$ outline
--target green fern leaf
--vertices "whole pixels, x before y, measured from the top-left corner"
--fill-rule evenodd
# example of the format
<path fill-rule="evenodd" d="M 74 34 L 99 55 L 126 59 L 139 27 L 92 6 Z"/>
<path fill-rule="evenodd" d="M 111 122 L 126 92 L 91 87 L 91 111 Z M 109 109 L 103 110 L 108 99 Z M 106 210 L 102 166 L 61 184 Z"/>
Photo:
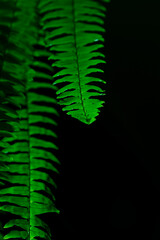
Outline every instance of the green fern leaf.
<path fill-rule="evenodd" d="M 46 35 L 45 40 L 51 53 L 49 60 L 54 60 L 52 67 L 64 68 L 57 73 L 53 75 L 54 81 L 53 85 L 61 83 L 66 85 L 57 91 L 57 95 L 58 103 L 63 106 L 63 110 L 67 112 L 67 114 L 87 124 L 94 122 L 99 114 L 99 108 L 103 106 L 104 102 L 98 98 L 105 94 L 101 87 L 96 87 L 94 83 L 105 83 L 105 81 L 98 78 L 94 78 L 88 75 L 97 72 L 105 72 L 94 65 L 105 63 L 107 62 L 99 57 L 105 57 L 101 52 L 94 52 L 103 46 L 103 44 L 97 44 L 99 41 L 104 42 L 102 34 L 106 30 L 101 26 L 104 22 L 105 12 L 106 8 L 101 4 L 95 1 L 91 0 L 84 1 L 80 0 L 41 0 L 39 6 L 39 11 L 42 16 L 42 23 L 43 29 Z"/>
<path fill-rule="evenodd" d="M 2 234 L 3 239 L 36 239 L 39 237 L 44 239 L 51 240 L 51 235 L 50 230 L 46 223 L 37 216 L 38 215 L 50 212 L 59 213 L 55 205 L 55 198 L 51 187 L 57 188 L 56 184 L 50 175 L 50 172 L 59 173 L 56 166 L 61 162 L 55 157 L 55 152 L 58 148 L 53 142 L 57 136 L 53 130 L 57 123 L 56 119 L 59 115 L 55 108 L 56 104 L 56 100 L 48 96 L 47 90 L 54 92 L 58 89 L 49 83 L 51 80 L 50 74 L 45 72 L 46 70 L 53 74 L 52 68 L 40 59 L 50 56 L 48 52 L 45 48 L 42 33 L 38 28 L 38 20 L 36 16 L 36 11 L 37 1 L 22 1 L 24 0 L 12 1 L 11 5 L 9 0 L 3 0 L 2 8 L 6 9 L 13 10 L 14 19 L 5 19 L 11 23 L 11 29 L 8 35 L 8 44 L 6 47 L 6 52 L 0 51 L 2 58 L 1 64 L 0 87 L 1 87 L 0 98 L 2 99 L 0 107 L 0 122 L 2 123 L 0 129 L 0 136 L 2 139 L 0 146 L 2 149 L 0 153 L 0 212 L 13 214 L 15 218 L 6 223 L 3 228 L 8 229 L 7 234 Z M 39 93 L 39 89 L 43 89 L 43 93 Z M 19 226 L 21 230 L 13 229 Z M 49 136 L 50 141 L 44 138 Z"/>
<path fill-rule="evenodd" d="M 46 141 L 40 138 L 48 135 L 55 138 L 58 136 L 46 127 L 42 127 L 36 124 L 41 123 L 42 126 L 49 119 L 53 126 L 57 125 L 56 122 L 49 118 L 44 116 L 44 108 L 39 105 L 42 101 L 47 104 L 49 102 L 54 104 L 57 103 L 47 96 L 32 92 L 35 89 L 41 88 L 44 84 L 36 82 L 30 82 L 26 88 L 28 99 L 26 106 L 26 98 L 21 97 L 17 97 L 17 101 L 21 102 L 21 109 L 17 111 L 21 119 L 20 122 L 21 130 L 16 132 L 14 137 L 3 137 L 3 143 L 6 143 L 6 148 L 1 152 L 8 155 L 0 160 L 6 165 L 1 166 L 0 169 L 1 174 L 0 177 L 1 181 L 6 181 L 12 186 L 0 189 L 0 202 L 4 204 L 0 206 L 1 211 L 9 212 L 18 216 L 23 220 L 27 219 L 30 223 L 30 229 L 28 224 L 27 231 L 19 231 L 11 230 L 3 239 L 7 239 L 13 238 L 28 239 L 39 237 L 46 239 L 51 239 L 47 232 L 37 228 L 37 225 L 33 225 L 32 221 L 36 219 L 36 215 L 43 214 L 49 212 L 59 212 L 55 206 L 55 198 L 48 184 L 56 188 L 57 186 L 49 174 L 39 169 L 49 170 L 55 173 L 59 173 L 54 164 L 59 164 L 59 162 L 55 155 L 49 151 L 49 149 L 58 150 L 57 146 L 52 141 Z M 52 107 L 50 108 L 46 106 L 45 109 L 45 116 L 48 113 L 52 113 L 53 115 L 58 116 L 57 111 Z M 46 82 L 44 87 L 55 91 L 55 87 Z M 26 222 L 19 219 L 20 223 L 23 229 Z M 45 225 L 39 220 L 39 226 L 45 229 Z M 46 196 L 42 193 L 49 194 Z M 9 178 L 8 174 L 12 174 Z M 36 134 L 40 135 L 38 138 Z M 9 206 L 5 203 L 9 203 Z M 9 225 L 5 225 L 6 228 Z M 15 226 L 20 226 L 19 224 Z"/>

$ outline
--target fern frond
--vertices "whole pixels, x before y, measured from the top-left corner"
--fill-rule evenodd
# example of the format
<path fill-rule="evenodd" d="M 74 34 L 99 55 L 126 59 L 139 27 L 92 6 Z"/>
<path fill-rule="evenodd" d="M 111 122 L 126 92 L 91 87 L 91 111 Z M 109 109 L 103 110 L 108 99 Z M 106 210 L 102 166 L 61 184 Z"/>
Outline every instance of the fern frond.
<path fill-rule="evenodd" d="M 54 60 L 52 67 L 64 68 L 57 73 L 53 75 L 54 81 L 53 85 L 61 83 L 66 85 L 57 91 L 57 95 L 58 103 L 63 106 L 63 110 L 67 112 L 67 114 L 87 124 L 94 122 L 99 113 L 99 109 L 105 102 L 97 98 L 105 94 L 101 87 L 97 87 L 94 83 L 105 83 L 105 81 L 99 78 L 93 77 L 87 75 L 97 72 L 105 72 L 98 67 L 94 67 L 95 65 L 107 62 L 101 58 L 105 58 L 104 54 L 96 51 L 103 47 L 104 38 L 103 38 L 102 34 L 106 30 L 101 26 L 104 22 L 105 12 L 106 8 L 97 1 L 91 0 L 84 1 L 80 0 L 41 0 L 39 6 L 39 11 L 42 16 L 43 25 L 43 29 L 46 35 L 45 40 L 52 54 L 49 59 Z M 97 44 L 100 40 L 102 43 Z"/>
<path fill-rule="evenodd" d="M 0 176 L 1 180 L 7 181 L 10 187 L 5 187 L 0 190 L 0 202 L 5 204 L 0 206 L 0 210 L 9 212 L 18 216 L 19 218 L 11 221 L 4 226 L 6 228 L 11 227 L 11 223 L 21 227 L 24 231 L 16 231 L 14 230 L 7 234 L 4 239 L 12 238 L 33 239 L 38 236 L 46 239 L 50 239 L 44 223 L 39 219 L 37 222 L 37 215 L 49 212 L 60 212 L 56 208 L 54 202 L 55 202 L 55 198 L 49 186 L 57 187 L 54 181 L 49 175 L 48 171 L 52 171 L 54 173 L 59 173 L 55 165 L 60 163 L 51 150 L 56 150 L 57 146 L 51 141 L 44 140 L 43 137 L 48 135 L 51 139 L 57 137 L 55 133 L 46 126 L 44 128 L 43 124 L 48 122 L 48 118 L 53 125 L 57 123 L 46 116 L 48 112 L 57 115 L 57 111 L 53 107 L 47 108 L 46 106 L 45 116 L 42 108 L 42 112 L 37 103 L 48 101 L 49 97 L 44 95 L 37 94 L 31 91 L 33 85 L 37 89 L 42 86 L 42 83 L 38 83 L 31 82 L 28 87 L 28 110 L 25 108 L 25 99 L 21 98 L 21 103 L 24 103 L 21 110 L 19 110 L 19 116 L 21 116 L 21 122 L 20 120 L 21 127 L 20 131 L 15 133 L 16 137 L 5 137 L 2 142 L 10 143 L 10 147 L 2 151 L 8 155 L 1 160 L 6 164 L 0 168 L 1 173 L 5 173 Z M 54 90 L 54 86 L 48 84 L 48 88 Z M 38 228 L 38 226 L 44 228 L 44 231 Z M 8 174 L 11 174 L 8 179 Z M 5 203 L 9 203 L 9 205 Z"/>
<path fill-rule="evenodd" d="M 4 100 L 0 109 L 0 121 L 4 120 L 0 128 L 6 130 L 0 132 L 2 139 L 0 146 L 2 149 L 0 155 L 0 211 L 15 215 L 15 219 L 11 219 L 3 228 L 10 229 L 3 237 L 3 239 L 35 239 L 38 237 L 50 240 L 51 236 L 50 230 L 46 223 L 40 219 L 37 215 L 51 212 L 60 212 L 55 206 L 55 196 L 53 195 L 52 188 L 57 188 L 56 184 L 50 175 L 50 172 L 58 174 L 57 165 L 59 161 L 56 157 L 54 152 L 58 149 L 54 141 L 57 136 L 54 129 L 57 124 L 56 119 L 58 113 L 55 108 L 56 100 L 52 97 L 48 97 L 48 90 L 54 92 L 57 88 L 48 83 L 51 77 L 43 69 L 50 71 L 52 68 L 44 62 L 39 60 L 39 58 L 50 55 L 43 47 L 45 46 L 42 38 L 38 36 L 38 21 L 36 18 L 36 11 L 37 1 L 28 1 L 18 0 L 15 13 L 16 19 L 11 29 L 6 50 L 11 57 L 3 59 L 2 73 L 0 80 L 0 85 L 2 90 L 1 97 Z M 14 118 L 19 122 L 19 126 L 13 134 L 10 133 L 12 124 L 8 121 L 13 120 L 14 112 L 18 113 Z M 11 103 L 21 107 L 15 111 L 6 107 L 7 97 Z M 42 49 L 33 51 L 36 44 Z M 12 93 L 10 98 L 9 92 L 5 91 L 5 87 Z M 14 226 L 18 227 L 22 230 L 14 230 Z M 38 93 L 41 88 L 44 93 Z M 1 111 L 1 108 L 5 109 L 5 113 Z M 37 67 L 39 71 L 33 69 Z M 11 90 L 9 85 L 13 86 Z M 37 61 L 33 60 L 37 57 Z M 9 2 L 4 0 L 4 3 Z M 40 81 L 34 79 L 41 79 Z"/>

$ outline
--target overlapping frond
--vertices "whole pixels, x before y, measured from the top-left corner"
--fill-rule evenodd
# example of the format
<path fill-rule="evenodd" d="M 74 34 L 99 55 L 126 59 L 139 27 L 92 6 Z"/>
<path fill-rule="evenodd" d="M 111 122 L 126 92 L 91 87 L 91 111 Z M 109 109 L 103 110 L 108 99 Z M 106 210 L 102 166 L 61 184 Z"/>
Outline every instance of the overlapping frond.
<path fill-rule="evenodd" d="M 63 105 L 63 110 L 73 117 L 87 124 L 94 122 L 99 113 L 99 108 L 103 106 L 104 101 L 100 100 L 105 91 L 99 85 L 106 82 L 101 79 L 88 74 L 104 71 L 94 65 L 105 63 L 103 54 L 98 50 L 103 47 L 104 38 L 101 34 L 105 31 L 102 26 L 104 22 L 105 12 L 106 8 L 95 0 L 89 0 L 85 1 L 77 0 L 1 0 L 0 13 L 0 212 L 12 214 L 13 218 L 3 225 L 0 222 L 0 239 L 25 239 L 27 240 L 41 238 L 47 240 L 51 240 L 51 233 L 48 226 L 38 215 L 50 212 L 59 213 L 55 205 L 55 196 L 53 192 L 57 186 L 52 176 L 58 173 L 57 167 L 60 163 L 56 156 L 56 140 L 57 136 L 55 132 L 58 114 L 56 107 L 57 102 L 54 96 L 54 92 L 57 91 L 57 97 L 59 104 Z M 53 75 L 55 68 L 61 68 L 61 70 Z M 58 91 L 56 84 L 64 85 Z M 108 0 L 101 0 L 101 2 L 108 2 Z M 41 22 L 38 12 L 42 18 Z M 52 61 L 51 65 L 48 61 Z M 42 28 L 40 28 L 40 21 Z"/>
<path fill-rule="evenodd" d="M 99 113 L 99 108 L 102 107 L 104 102 L 98 98 L 105 94 L 103 89 L 95 84 L 105 83 L 105 81 L 99 78 L 87 75 L 97 72 L 105 72 L 98 67 L 94 66 L 98 64 L 105 63 L 104 54 L 97 50 L 103 47 L 104 38 L 103 38 L 102 33 L 106 31 L 102 26 L 104 22 L 105 12 L 106 8 L 97 1 L 91 0 L 84 1 L 80 0 L 40 0 L 39 11 L 42 16 L 43 28 L 46 34 L 45 40 L 52 54 L 49 59 L 54 60 L 52 67 L 64 68 L 52 76 L 54 80 L 53 84 L 66 84 L 57 91 L 57 97 L 59 104 L 63 106 L 63 110 L 73 117 L 87 124 L 91 124 Z"/>
<path fill-rule="evenodd" d="M 7 234 L 1 234 L 4 239 L 36 239 L 40 237 L 44 239 L 51 240 L 51 235 L 50 230 L 46 223 L 37 216 L 48 212 L 59 212 L 55 206 L 55 196 L 53 195 L 52 188 L 56 188 L 56 184 L 49 173 L 58 173 L 57 166 L 55 165 L 60 163 L 54 154 L 57 147 L 54 140 L 57 136 L 54 130 L 57 124 L 56 119 L 58 115 L 55 106 L 57 101 L 52 97 L 48 97 L 48 91 L 55 91 L 56 87 L 47 82 L 51 80 L 51 73 L 53 74 L 52 68 L 47 64 L 41 60 L 41 57 L 48 57 L 49 53 L 45 50 L 43 39 L 38 27 L 39 22 L 36 16 L 36 11 L 37 1 L 22 1 L 24 0 L 12 1 L 11 6 L 9 0 L 3 0 L 1 7 L 14 9 L 13 18 L 3 23 L 9 26 L 7 38 L 8 42 L 5 47 L 5 51 L 0 51 L 3 58 L 1 62 L 0 83 L 0 98 L 1 102 L 0 109 L 0 137 L 2 138 L 0 144 L 1 149 L 0 156 L 0 212 L 4 212 L 13 214 L 13 218 L 2 227 L 7 230 Z M 47 69 L 50 74 L 45 73 Z M 40 69 L 35 71 L 36 67 Z M 15 229 L 15 225 L 19 230 Z M 15 110 L 12 106 L 15 105 Z"/>
<path fill-rule="evenodd" d="M 18 218 L 10 220 L 3 228 L 10 228 L 15 225 L 21 227 L 22 231 L 12 230 L 6 235 L 4 239 L 14 238 L 27 239 L 35 239 L 35 237 L 40 237 L 46 239 L 51 239 L 50 231 L 44 222 L 36 216 L 49 212 L 59 212 L 55 206 L 55 198 L 49 186 L 56 187 L 56 184 L 50 176 L 50 172 L 59 173 L 55 165 L 60 163 L 53 152 L 57 147 L 52 141 L 57 137 L 54 131 L 49 129 L 48 124 L 56 126 L 56 121 L 46 115 L 49 114 L 58 115 L 56 110 L 54 107 L 55 101 L 44 94 L 43 96 L 33 91 L 43 87 L 43 91 L 47 88 L 53 91 L 54 87 L 47 83 L 44 84 L 39 82 L 32 82 L 28 84 L 28 96 L 27 109 L 25 98 L 18 99 L 22 105 L 22 109 L 17 112 L 21 118 L 20 122 L 21 126 L 20 131 L 16 132 L 14 137 L 5 137 L 3 141 L 10 144 L 9 148 L 4 149 L 2 153 L 7 153 L 6 158 L 1 159 L 6 165 L 0 168 L 1 174 L 0 179 L 7 181 L 7 188 L 6 186 L 0 190 L 0 202 L 5 205 L 0 206 L 0 210 L 6 211 L 17 215 Z M 43 138 L 49 136 L 53 140 L 48 141 Z M 51 102 L 53 106 L 47 107 L 47 102 Z M 8 178 L 8 173 L 11 176 Z M 42 230 L 37 227 L 42 227 Z"/>

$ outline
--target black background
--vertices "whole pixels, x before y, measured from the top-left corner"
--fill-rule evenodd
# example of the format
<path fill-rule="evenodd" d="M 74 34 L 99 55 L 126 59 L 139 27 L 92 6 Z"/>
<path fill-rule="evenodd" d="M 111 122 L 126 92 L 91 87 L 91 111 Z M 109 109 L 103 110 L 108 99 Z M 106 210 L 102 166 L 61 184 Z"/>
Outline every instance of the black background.
<path fill-rule="evenodd" d="M 105 24 L 106 33 L 104 34 L 105 42 L 105 47 L 103 51 L 106 56 L 107 64 L 102 66 L 105 71 L 103 78 L 107 81 L 106 88 L 105 105 L 97 119 L 97 121 L 88 126 L 72 118 L 61 111 L 58 129 L 59 159 L 62 163 L 59 168 L 60 174 L 57 178 L 56 204 L 61 213 L 52 215 L 48 219 L 55 240 L 64 239 L 110 239 L 145 239 L 156 240 L 160 239 L 160 156 L 159 152 L 160 120 L 159 114 L 160 106 L 159 96 L 160 58 L 160 6 L 159 1 L 111 0 L 110 4 L 106 4 L 108 10 L 106 15 Z"/>

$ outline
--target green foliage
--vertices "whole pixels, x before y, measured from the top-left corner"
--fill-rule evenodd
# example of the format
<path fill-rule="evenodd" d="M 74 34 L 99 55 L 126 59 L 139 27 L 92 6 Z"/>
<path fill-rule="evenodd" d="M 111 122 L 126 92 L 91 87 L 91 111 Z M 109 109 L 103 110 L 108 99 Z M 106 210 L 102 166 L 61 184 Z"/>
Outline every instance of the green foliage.
<path fill-rule="evenodd" d="M 0 0 L 0 117 L 0 214 L 10 214 L 13 216 L 3 225 L 0 221 L 0 239 L 22 239 L 33 240 L 39 237 L 47 240 L 51 240 L 51 232 L 47 224 L 38 215 L 54 212 L 59 213 L 55 205 L 55 197 L 52 190 L 58 188 L 53 178 L 54 174 L 60 173 L 57 168 L 60 163 L 56 156 L 57 147 L 55 141 L 57 137 L 55 131 L 59 115 L 56 109 L 58 99 L 59 105 L 66 105 L 62 108 L 68 114 L 87 124 L 92 123 L 95 119 L 99 112 L 99 108 L 103 106 L 104 101 L 96 98 L 104 94 L 104 91 L 93 83 L 106 83 L 102 79 L 86 75 L 96 72 L 104 72 L 98 68 L 90 67 L 102 63 L 106 62 L 98 57 L 104 58 L 103 54 L 96 51 L 104 45 L 96 42 L 104 41 L 102 35 L 96 32 L 105 32 L 102 26 L 105 7 L 93 0 L 84 1 L 74 0 L 57 0 L 59 1 L 49 0 Z M 55 73 L 54 67 L 65 68 L 57 73 Z M 56 84 L 64 84 L 64 86 L 58 89 Z M 53 96 L 48 95 L 48 92 L 52 92 Z M 57 99 L 54 97 L 57 92 Z"/>
<path fill-rule="evenodd" d="M 0 134 L 1 140 L 0 145 L 1 149 L 0 156 L 0 211 L 13 214 L 13 218 L 2 227 L 9 230 L 2 232 L 0 236 L 4 235 L 2 239 L 35 239 L 37 236 L 45 239 L 51 239 L 51 234 L 48 226 L 37 215 L 51 212 L 60 213 L 55 204 L 55 197 L 51 189 L 58 187 L 50 175 L 51 172 L 58 174 L 57 165 L 59 162 L 55 155 L 55 151 L 59 148 L 54 144 L 54 140 L 57 136 L 54 131 L 50 129 L 48 125 L 56 127 L 56 119 L 58 115 L 56 108 L 56 102 L 55 98 L 49 97 L 45 92 L 40 94 L 38 89 L 49 90 L 54 92 L 58 89 L 46 81 L 51 81 L 52 67 L 41 60 L 44 56 L 46 59 L 49 55 L 48 51 L 44 48 L 43 33 L 38 26 L 38 21 L 36 11 L 37 1 L 7 1 L 2 0 L 1 3 L 1 14 L 0 18 L 1 28 L 1 37 L 0 86 L 0 98 L 1 102 L 0 107 Z M 45 74 L 45 69 L 49 70 L 51 74 Z M 35 67 L 39 67 L 39 71 L 34 70 Z M 42 81 L 35 81 L 40 77 Z M 22 230 L 14 229 L 15 226 Z M 52 140 L 44 140 L 47 137 Z"/>
<path fill-rule="evenodd" d="M 104 95 L 104 91 L 100 86 L 96 86 L 95 83 L 105 83 L 104 80 L 88 75 L 97 72 L 104 72 L 98 67 L 93 67 L 96 65 L 102 63 L 106 63 L 103 59 L 105 54 L 95 51 L 103 47 L 104 39 L 100 33 L 106 30 L 101 26 L 104 22 L 105 12 L 106 8 L 97 2 L 92 0 L 85 1 L 79 0 L 74 1 L 72 0 L 41 0 L 39 6 L 39 10 L 42 15 L 42 26 L 46 34 L 45 41 L 52 54 L 49 59 L 51 59 L 55 62 L 52 65 L 52 67 L 64 68 L 54 75 L 53 78 L 59 78 L 54 80 L 53 84 L 61 84 L 65 83 L 65 86 L 61 87 L 57 92 L 57 97 L 59 105 L 64 105 L 63 110 L 67 112 L 67 114 L 87 124 L 91 124 L 99 113 L 99 108 L 103 106 L 104 101 L 97 98 L 98 97 Z"/>

